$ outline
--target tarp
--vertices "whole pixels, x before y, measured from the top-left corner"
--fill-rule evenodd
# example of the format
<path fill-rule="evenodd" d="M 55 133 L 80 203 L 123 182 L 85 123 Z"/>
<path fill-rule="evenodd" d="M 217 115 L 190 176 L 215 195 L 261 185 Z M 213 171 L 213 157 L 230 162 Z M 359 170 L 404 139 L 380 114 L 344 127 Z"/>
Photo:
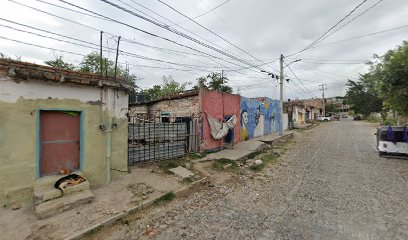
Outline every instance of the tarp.
<path fill-rule="evenodd" d="M 235 115 L 234 115 L 229 119 L 225 122 L 222 122 L 222 123 L 215 118 L 211 116 L 211 115 L 207 113 L 207 119 L 209 123 L 211 131 L 211 134 L 214 139 L 220 139 L 227 135 L 229 130 L 234 128 L 237 122 L 237 119 Z"/>

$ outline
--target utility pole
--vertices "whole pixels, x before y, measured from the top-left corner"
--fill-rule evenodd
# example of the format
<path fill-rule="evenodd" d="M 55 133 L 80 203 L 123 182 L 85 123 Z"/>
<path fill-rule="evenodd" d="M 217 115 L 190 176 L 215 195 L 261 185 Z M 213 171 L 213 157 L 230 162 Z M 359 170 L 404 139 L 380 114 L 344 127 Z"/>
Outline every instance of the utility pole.
<path fill-rule="evenodd" d="M 221 83 L 223 86 L 224 82 L 224 70 L 222 70 L 221 75 Z"/>
<path fill-rule="evenodd" d="M 119 36 L 118 39 L 117 46 L 116 59 L 115 63 L 114 76 L 115 80 L 117 80 L 117 69 L 118 59 L 119 51 L 119 47 L 121 36 Z"/>
<path fill-rule="evenodd" d="M 102 77 L 103 75 L 103 52 L 102 48 L 103 40 L 103 31 L 101 31 L 100 34 L 100 73 Z"/>
<path fill-rule="evenodd" d="M 326 106 L 325 97 L 325 90 L 326 90 L 328 89 L 324 87 L 328 85 L 326 84 L 322 84 L 318 86 L 322 88 L 321 89 L 318 89 L 322 91 L 323 105 L 323 116 L 327 116 L 325 114 L 325 106 L 326 108 L 325 104 Z"/>
<path fill-rule="evenodd" d="M 283 54 L 281 54 L 280 59 L 280 78 L 279 76 L 280 84 L 280 124 L 279 135 L 282 136 L 284 131 L 283 128 L 283 81 L 284 77 L 283 68 L 284 58 Z"/>

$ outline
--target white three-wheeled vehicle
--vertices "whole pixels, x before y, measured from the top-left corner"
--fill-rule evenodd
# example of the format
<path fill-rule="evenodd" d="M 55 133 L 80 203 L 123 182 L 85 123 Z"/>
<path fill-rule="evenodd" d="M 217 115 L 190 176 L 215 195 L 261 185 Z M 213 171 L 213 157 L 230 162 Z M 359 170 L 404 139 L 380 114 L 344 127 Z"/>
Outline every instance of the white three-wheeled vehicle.
<path fill-rule="evenodd" d="M 397 126 L 387 126 L 379 127 L 376 134 L 377 136 L 377 147 L 380 156 L 389 157 L 397 157 L 408 158 L 408 123 L 405 127 Z"/>

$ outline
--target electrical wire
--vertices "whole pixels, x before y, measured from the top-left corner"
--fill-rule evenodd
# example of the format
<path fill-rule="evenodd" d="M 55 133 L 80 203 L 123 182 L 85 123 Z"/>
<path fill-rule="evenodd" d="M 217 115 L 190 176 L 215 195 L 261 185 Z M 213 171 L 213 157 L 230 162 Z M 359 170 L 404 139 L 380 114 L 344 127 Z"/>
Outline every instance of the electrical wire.
<path fill-rule="evenodd" d="M 213 12 L 220 7 L 231 1 L 232 0 L 227 0 L 218 5 L 201 14 L 197 15 L 198 16 L 191 18 L 194 20 L 203 16 L 211 12 Z M 178 26 L 179 25 L 187 22 L 191 20 L 186 20 L 184 21 L 176 24 L 174 24 Z"/>
<path fill-rule="evenodd" d="M 253 58 L 261 62 L 261 63 L 265 63 L 263 62 L 254 56 L 250 53 L 231 42 L 213 31 L 199 23 L 173 7 L 166 3 L 160 0 L 156 0 L 159 2 L 176 12 L 181 15 L 185 17 L 196 24 L 197 25 L 209 32 L 226 42 L 230 45 L 236 48 Z M 105 2 L 111 2 L 108 0 L 99 0 Z M 247 63 L 246 63 L 246 64 L 250 65 Z M 257 68 L 257 66 L 254 67 Z M 262 70 L 264 69 L 259 69 Z"/>
<path fill-rule="evenodd" d="M 329 37 L 342 29 L 358 18 L 365 14 L 374 8 L 382 2 L 385 0 L 379 0 L 364 11 L 353 18 L 349 21 L 344 24 L 334 31 L 327 35 L 323 38 L 320 40 L 323 41 Z"/>
<path fill-rule="evenodd" d="M 398 27 L 387 29 L 371 33 L 357 36 L 341 40 L 328 43 L 315 46 L 311 47 L 312 48 L 318 48 L 335 44 L 344 42 L 361 38 L 372 36 L 385 33 L 387 32 L 399 30 L 404 28 L 408 28 L 408 24 L 404 25 L 402 25 Z"/>
<path fill-rule="evenodd" d="M 121 10 L 140 18 L 162 28 L 163 28 L 178 35 L 188 39 L 214 51 L 231 58 L 236 61 L 252 66 L 256 66 L 243 60 L 228 53 L 218 49 L 212 46 L 202 42 L 192 37 L 177 30 L 171 28 L 167 25 L 161 24 L 153 20 L 136 13 L 128 9 L 106 0 L 99 0 Z M 90 10 L 68 2 L 63 0 L 57 0 L 59 1 L 78 8 L 80 9 L 94 14 L 105 18 L 111 21 L 150 35 L 151 36 L 157 37 L 167 41 L 169 41 L 180 46 L 186 47 L 190 49 L 204 54 L 210 57 L 220 59 L 220 58 L 185 45 L 179 43 L 175 41 L 149 32 L 133 26 L 133 25 L 128 24 L 109 17 L 103 15 Z M 229 63 L 237 66 L 244 67 L 244 66 L 225 60 L 223 60 Z M 20 3 L 18 4 L 25 5 Z M 258 73 L 260 72 L 254 71 Z M 15 0 L 8 0 L 11 1 Z"/>
<path fill-rule="evenodd" d="M 368 1 L 366 0 L 364 0 L 355 7 L 345 16 L 341 19 L 334 25 L 331 27 L 310 44 L 303 49 L 294 53 L 288 55 L 285 57 L 289 57 L 295 55 L 296 55 L 305 51 L 312 47 L 314 45 L 324 37 L 332 30 L 336 27 L 347 18 L 360 7 L 366 2 Z"/>
<path fill-rule="evenodd" d="M 303 87 L 306 92 L 310 93 L 312 97 L 314 97 L 310 90 L 306 88 L 304 84 L 300 81 L 298 77 L 294 72 L 290 66 L 285 62 L 287 61 L 284 61 L 285 65 L 286 65 L 293 75 Z"/>

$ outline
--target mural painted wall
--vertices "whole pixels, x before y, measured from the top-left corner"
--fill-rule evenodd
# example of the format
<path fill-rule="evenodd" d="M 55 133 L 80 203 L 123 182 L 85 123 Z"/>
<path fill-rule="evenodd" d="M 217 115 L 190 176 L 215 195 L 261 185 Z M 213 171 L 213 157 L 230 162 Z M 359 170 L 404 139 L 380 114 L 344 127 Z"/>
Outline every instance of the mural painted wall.
<path fill-rule="evenodd" d="M 249 98 L 241 97 L 240 110 L 240 127 L 241 125 L 240 134 L 241 141 L 242 141 L 265 135 L 270 134 L 274 132 L 278 132 L 280 125 L 280 106 L 278 100 L 274 100 L 267 98 Z"/>

